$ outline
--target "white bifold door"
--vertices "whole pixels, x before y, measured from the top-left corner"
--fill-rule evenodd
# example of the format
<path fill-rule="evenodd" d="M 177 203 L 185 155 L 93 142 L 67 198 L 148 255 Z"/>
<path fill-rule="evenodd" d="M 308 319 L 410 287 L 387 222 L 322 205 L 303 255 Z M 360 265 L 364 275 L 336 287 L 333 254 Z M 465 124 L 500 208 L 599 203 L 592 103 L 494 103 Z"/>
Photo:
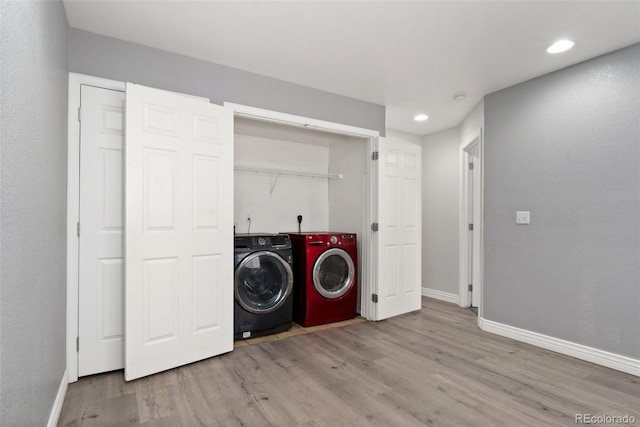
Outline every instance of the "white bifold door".
<path fill-rule="evenodd" d="M 130 380 L 230 351 L 233 347 L 233 117 L 231 110 L 191 97 L 128 83 L 126 87 L 125 168 L 125 379 Z"/>
<path fill-rule="evenodd" d="M 82 120 L 80 124 L 80 189 L 79 234 L 79 270 L 78 375 L 82 376 L 123 368 L 124 323 L 123 318 L 123 196 L 122 191 L 123 115 L 125 95 L 122 91 L 113 90 L 81 85 Z"/>
<path fill-rule="evenodd" d="M 377 244 L 377 288 L 376 321 L 420 309 L 421 303 L 421 146 L 379 137 L 377 169 L 378 189 L 377 212 L 378 221 Z"/>

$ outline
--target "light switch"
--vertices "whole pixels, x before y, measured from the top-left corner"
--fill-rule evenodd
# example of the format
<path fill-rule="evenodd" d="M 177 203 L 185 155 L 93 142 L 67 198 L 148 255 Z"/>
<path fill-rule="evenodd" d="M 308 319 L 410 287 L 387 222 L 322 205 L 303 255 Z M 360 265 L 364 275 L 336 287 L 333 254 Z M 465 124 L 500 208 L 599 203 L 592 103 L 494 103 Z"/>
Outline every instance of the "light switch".
<path fill-rule="evenodd" d="M 522 225 L 526 225 L 530 224 L 530 211 L 516 211 L 516 224 Z"/>

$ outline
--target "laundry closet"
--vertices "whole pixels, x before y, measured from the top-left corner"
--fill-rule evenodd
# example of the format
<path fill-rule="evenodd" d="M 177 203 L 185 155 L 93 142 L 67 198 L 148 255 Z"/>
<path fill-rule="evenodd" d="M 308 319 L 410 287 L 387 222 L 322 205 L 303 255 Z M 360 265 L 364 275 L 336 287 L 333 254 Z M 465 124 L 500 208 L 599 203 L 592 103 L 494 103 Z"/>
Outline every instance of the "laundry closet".
<path fill-rule="evenodd" d="M 236 340 L 284 332 L 290 329 L 294 323 L 306 327 L 351 319 L 357 315 L 361 273 L 358 246 L 362 246 L 363 226 L 367 213 L 363 210 L 367 185 L 367 139 L 283 124 L 239 117 L 234 117 L 234 230 L 236 234 L 234 256 L 235 282 L 234 336 Z"/>
<path fill-rule="evenodd" d="M 127 380 L 136 378 L 233 350 L 234 233 L 262 233 L 333 232 L 357 235 L 358 308 L 363 317 L 376 321 L 420 308 L 420 146 L 378 137 L 378 132 L 235 104 L 215 105 L 210 100 L 137 85 L 72 74 L 70 78 L 67 238 L 68 242 L 67 355 L 71 378 L 124 367 Z"/>
<path fill-rule="evenodd" d="M 367 173 L 367 139 L 249 119 L 236 117 L 234 121 L 234 224 L 236 233 L 273 233 L 298 231 L 298 215 L 303 217 L 299 228 L 304 232 L 320 232 L 324 231 L 356 233 L 360 237 L 364 227 L 364 209 Z"/>

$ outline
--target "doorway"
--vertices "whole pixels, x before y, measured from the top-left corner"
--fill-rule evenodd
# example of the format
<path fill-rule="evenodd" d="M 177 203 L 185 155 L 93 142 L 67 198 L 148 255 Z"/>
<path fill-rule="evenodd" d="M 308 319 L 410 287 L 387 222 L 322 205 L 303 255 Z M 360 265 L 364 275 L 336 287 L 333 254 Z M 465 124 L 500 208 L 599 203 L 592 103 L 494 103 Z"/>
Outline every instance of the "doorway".
<path fill-rule="evenodd" d="M 482 282 L 483 276 L 482 272 L 483 242 L 483 156 L 482 129 L 478 129 L 461 145 L 461 163 L 460 167 L 461 185 L 460 216 L 460 245 L 459 249 L 460 257 L 460 281 L 459 306 L 469 307 L 482 318 Z"/>

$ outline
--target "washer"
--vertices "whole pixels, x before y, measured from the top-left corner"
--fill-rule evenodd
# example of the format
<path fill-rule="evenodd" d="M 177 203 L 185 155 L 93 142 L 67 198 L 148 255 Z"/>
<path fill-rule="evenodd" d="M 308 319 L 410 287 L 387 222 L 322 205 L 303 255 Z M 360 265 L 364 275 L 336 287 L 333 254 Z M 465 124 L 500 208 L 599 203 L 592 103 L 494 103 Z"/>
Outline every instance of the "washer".
<path fill-rule="evenodd" d="M 234 263 L 235 271 L 234 290 L 235 296 L 234 319 L 234 336 L 236 340 L 282 332 L 292 327 L 293 300 L 292 294 L 293 284 L 292 259 L 292 250 L 290 240 L 287 235 L 269 234 L 245 234 L 235 236 L 235 248 Z"/>
<path fill-rule="evenodd" d="M 311 326 L 339 321 L 354 318 L 357 314 L 357 297 L 358 293 L 357 280 L 357 249 L 356 234 L 350 233 L 315 232 L 317 233 L 308 233 L 288 234 L 293 248 L 294 278 L 294 303 L 293 314 L 295 323 L 305 326 Z"/>

